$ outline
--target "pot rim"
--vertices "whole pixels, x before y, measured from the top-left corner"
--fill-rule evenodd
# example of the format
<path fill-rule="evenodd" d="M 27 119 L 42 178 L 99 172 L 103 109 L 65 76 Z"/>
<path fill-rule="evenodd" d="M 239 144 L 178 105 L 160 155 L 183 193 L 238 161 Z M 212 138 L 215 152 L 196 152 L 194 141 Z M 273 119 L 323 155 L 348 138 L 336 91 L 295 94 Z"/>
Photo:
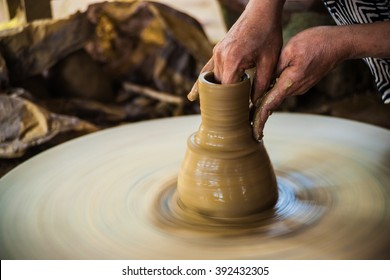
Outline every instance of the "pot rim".
<path fill-rule="evenodd" d="M 243 74 L 240 82 L 227 84 L 215 83 L 209 80 L 211 75 L 213 80 L 214 78 L 214 72 L 212 71 L 207 71 L 202 73 L 199 76 L 199 82 L 206 85 L 216 87 L 232 87 L 239 86 L 245 83 L 250 82 L 250 76 L 246 73 Z"/>

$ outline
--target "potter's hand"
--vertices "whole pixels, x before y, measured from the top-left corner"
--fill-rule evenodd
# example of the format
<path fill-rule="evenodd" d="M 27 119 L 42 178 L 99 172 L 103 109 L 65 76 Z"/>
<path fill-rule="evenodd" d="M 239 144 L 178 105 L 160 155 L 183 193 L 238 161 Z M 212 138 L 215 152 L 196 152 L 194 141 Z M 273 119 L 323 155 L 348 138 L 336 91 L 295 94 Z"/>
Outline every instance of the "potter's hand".
<path fill-rule="evenodd" d="M 187 97 L 190 101 L 194 101 L 198 99 L 199 95 L 198 88 L 198 81 L 196 81 L 193 86 L 190 92 L 187 96 Z M 201 73 L 207 72 L 209 71 L 213 71 L 214 65 L 214 63 L 213 58 L 211 58 L 206 65 L 202 68 Z"/>
<path fill-rule="evenodd" d="M 368 57 L 386 58 L 390 56 L 390 22 L 386 21 L 373 23 L 339 26 L 317 27 L 308 29 L 291 38 L 282 51 L 278 62 L 277 71 L 279 77 L 275 85 L 264 97 L 258 105 L 254 115 L 254 135 L 256 139 L 261 139 L 264 126 L 266 121 L 271 113 L 286 97 L 305 93 L 340 62 L 346 59 L 354 59 Z"/>
<path fill-rule="evenodd" d="M 263 137 L 263 129 L 266 121 L 274 109 L 279 106 L 286 97 L 290 96 L 303 94 L 307 91 L 331 70 L 342 60 L 345 59 L 345 53 L 342 45 L 342 41 L 338 40 L 336 36 L 340 36 L 335 27 L 314 27 L 306 30 L 296 35 L 286 44 L 281 53 L 277 67 L 277 72 L 279 76 L 273 88 L 267 92 L 263 99 L 257 104 L 254 116 L 253 132 L 256 139 L 259 140 Z"/>
<path fill-rule="evenodd" d="M 281 13 L 284 2 L 284 0 L 264 0 L 262 1 L 250 1 L 243 13 L 227 34 L 215 47 L 213 51 L 213 56 L 202 70 L 202 72 L 209 71 L 213 71 L 217 80 L 224 84 L 238 82 L 246 69 L 257 66 L 254 89 L 252 95 L 252 100 L 254 104 L 264 93 L 269 86 L 270 82 L 274 76 L 274 72 L 282 44 Z M 198 98 L 197 83 L 196 83 L 187 98 L 192 101 Z"/>

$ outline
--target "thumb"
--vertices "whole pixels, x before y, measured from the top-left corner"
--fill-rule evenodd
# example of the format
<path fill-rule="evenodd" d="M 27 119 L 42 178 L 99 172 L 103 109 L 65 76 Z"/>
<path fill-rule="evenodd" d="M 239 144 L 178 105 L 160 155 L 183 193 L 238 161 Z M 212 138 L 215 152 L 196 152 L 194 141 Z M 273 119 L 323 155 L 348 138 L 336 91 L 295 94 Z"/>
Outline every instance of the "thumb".
<path fill-rule="evenodd" d="M 191 90 L 187 96 L 187 97 L 190 101 L 194 101 L 198 99 L 199 95 L 198 88 L 198 80 L 196 80 Z M 202 69 L 201 72 L 202 73 L 210 71 L 213 71 L 214 67 L 214 62 L 213 58 L 211 58 Z"/>

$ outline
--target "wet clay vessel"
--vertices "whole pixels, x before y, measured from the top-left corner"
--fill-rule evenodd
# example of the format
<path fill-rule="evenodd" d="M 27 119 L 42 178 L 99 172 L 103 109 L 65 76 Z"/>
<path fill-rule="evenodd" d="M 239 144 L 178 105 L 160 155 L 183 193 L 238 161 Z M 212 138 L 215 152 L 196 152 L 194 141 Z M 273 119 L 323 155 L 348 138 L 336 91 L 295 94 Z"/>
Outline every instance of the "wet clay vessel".
<path fill-rule="evenodd" d="M 275 175 L 263 142 L 258 142 L 253 139 L 249 118 L 249 110 L 248 105 L 251 86 L 249 77 L 245 75 L 241 82 L 233 84 L 216 84 L 212 71 L 201 74 L 198 80 L 202 121 L 198 131 L 189 136 L 187 143 L 187 150 L 178 175 L 178 188 L 179 202 L 183 207 L 211 217 L 226 218 L 235 218 L 250 215 L 271 207 L 275 204 L 278 196 Z"/>

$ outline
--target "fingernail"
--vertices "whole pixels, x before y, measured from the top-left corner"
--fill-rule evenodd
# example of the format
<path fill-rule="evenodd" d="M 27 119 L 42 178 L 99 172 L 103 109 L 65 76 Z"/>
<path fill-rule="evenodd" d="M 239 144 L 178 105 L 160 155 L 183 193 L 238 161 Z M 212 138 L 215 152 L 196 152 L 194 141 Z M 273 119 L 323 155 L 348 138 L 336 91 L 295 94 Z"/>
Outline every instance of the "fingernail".
<path fill-rule="evenodd" d="M 257 136 L 256 141 L 258 142 L 262 142 L 263 134 L 259 134 L 261 135 Z"/>
<path fill-rule="evenodd" d="M 194 101 L 193 93 L 191 92 L 187 95 L 187 99 L 191 101 Z"/>
<path fill-rule="evenodd" d="M 196 89 L 193 88 L 189 93 L 187 96 L 187 98 L 191 101 L 196 101 L 194 100 L 198 99 L 199 94 L 196 87 Z"/>
<path fill-rule="evenodd" d="M 199 96 L 198 89 L 198 81 L 196 81 L 191 89 L 191 90 L 187 96 L 188 100 L 193 101 L 195 101 L 198 97 Z"/>
<path fill-rule="evenodd" d="M 263 137 L 263 133 L 262 132 L 260 133 L 255 132 L 255 139 L 257 142 L 261 142 Z"/>

